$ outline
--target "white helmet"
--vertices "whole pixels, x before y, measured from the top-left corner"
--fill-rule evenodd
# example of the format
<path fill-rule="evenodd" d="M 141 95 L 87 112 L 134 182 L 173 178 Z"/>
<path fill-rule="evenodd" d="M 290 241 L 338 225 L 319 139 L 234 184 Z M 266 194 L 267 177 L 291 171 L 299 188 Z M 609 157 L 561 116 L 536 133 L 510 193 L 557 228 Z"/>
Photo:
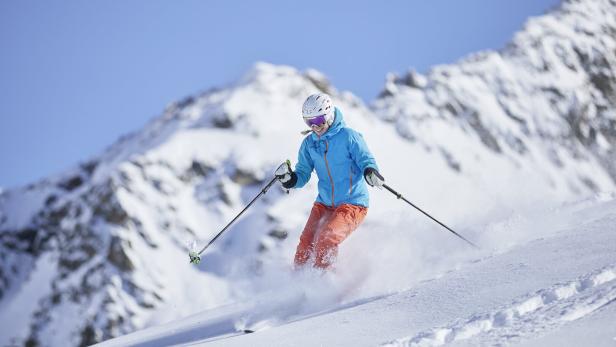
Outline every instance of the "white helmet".
<path fill-rule="evenodd" d="M 332 124 L 334 120 L 334 107 L 331 99 L 329 95 L 324 93 L 317 93 L 309 96 L 305 101 L 302 108 L 302 115 L 305 120 L 323 115 L 325 115 L 326 121 L 328 125 Z"/>

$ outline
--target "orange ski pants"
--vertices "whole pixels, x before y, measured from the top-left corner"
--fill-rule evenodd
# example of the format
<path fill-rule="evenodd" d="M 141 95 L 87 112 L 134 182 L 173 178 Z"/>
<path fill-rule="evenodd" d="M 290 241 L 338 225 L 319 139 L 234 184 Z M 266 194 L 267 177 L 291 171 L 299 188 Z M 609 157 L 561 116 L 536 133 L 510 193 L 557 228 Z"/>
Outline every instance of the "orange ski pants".
<path fill-rule="evenodd" d="M 338 247 L 342 241 L 348 237 L 359 225 L 363 220 L 367 213 L 367 207 L 345 204 L 332 208 L 320 203 L 314 203 L 310 216 L 302 233 L 297 249 L 294 260 L 296 267 L 303 266 L 314 256 L 314 267 L 325 269 L 329 267 L 334 261 L 338 252 Z"/>

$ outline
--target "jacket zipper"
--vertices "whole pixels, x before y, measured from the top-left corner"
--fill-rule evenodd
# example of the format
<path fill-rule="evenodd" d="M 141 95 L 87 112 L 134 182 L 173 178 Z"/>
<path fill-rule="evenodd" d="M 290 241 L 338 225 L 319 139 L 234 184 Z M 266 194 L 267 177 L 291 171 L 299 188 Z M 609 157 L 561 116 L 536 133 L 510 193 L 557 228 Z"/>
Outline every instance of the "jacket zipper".
<path fill-rule="evenodd" d="M 334 183 L 331 174 L 327 159 L 328 147 L 328 142 L 329 141 L 325 140 L 326 148 L 324 154 L 324 158 L 326 167 L 328 174 L 329 179 L 330 179 L 332 194 L 332 202 L 331 204 L 333 209 L 335 206 L 334 201 Z"/>

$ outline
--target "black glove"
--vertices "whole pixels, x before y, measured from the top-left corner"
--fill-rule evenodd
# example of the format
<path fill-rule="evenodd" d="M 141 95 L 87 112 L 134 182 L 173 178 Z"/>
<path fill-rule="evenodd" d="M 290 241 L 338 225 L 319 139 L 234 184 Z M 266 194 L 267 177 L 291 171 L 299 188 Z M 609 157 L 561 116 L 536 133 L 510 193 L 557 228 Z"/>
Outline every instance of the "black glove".
<path fill-rule="evenodd" d="M 371 167 L 369 167 L 365 169 L 364 173 L 364 177 L 367 183 L 371 186 L 380 188 L 382 187 L 384 183 L 384 179 L 382 175 L 375 169 Z"/>
<path fill-rule="evenodd" d="M 275 173 L 276 178 L 278 178 L 284 188 L 289 189 L 294 187 L 297 182 L 297 177 L 296 173 L 291 170 L 290 161 L 288 160 L 281 164 L 278 168 Z"/>

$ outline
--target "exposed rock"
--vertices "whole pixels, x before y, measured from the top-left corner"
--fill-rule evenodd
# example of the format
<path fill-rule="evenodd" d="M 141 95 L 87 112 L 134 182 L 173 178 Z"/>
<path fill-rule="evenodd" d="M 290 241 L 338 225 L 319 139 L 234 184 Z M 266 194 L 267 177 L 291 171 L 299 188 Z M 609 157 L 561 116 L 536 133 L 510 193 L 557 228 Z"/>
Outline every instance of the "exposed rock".
<path fill-rule="evenodd" d="M 183 181 L 187 182 L 196 177 L 205 177 L 215 169 L 202 162 L 195 160 L 193 160 L 190 168 L 180 177 Z"/>
<path fill-rule="evenodd" d="M 229 194 L 225 188 L 225 183 L 221 182 L 215 186 L 218 191 L 218 195 L 219 199 L 225 203 L 226 205 L 230 206 L 234 203 L 233 202 Z"/>
<path fill-rule="evenodd" d="M 67 191 L 72 191 L 77 188 L 81 186 L 84 182 L 81 176 L 74 176 L 72 177 L 59 183 L 59 187 Z"/>
<path fill-rule="evenodd" d="M 288 231 L 280 228 L 278 228 L 271 230 L 268 234 L 269 236 L 279 240 L 283 240 L 287 238 L 288 236 Z"/>
<path fill-rule="evenodd" d="M 194 104 L 195 100 L 195 98 L 191 96 L 189 96 L 185 98 L 177 102 L 176 102 L 174 106 L 180 109 L 182 109 Z"/>
<path fill-rule="evenodd" d="M 461 172 L 461 165 L 449 152 L 442 148 L 439 148 L 440 152 L 448 166 L 453 170 L 457 172 Z"/>
<path fill-rule="evenodd" d="M 485 146 L 497 153 L 502 152 L 501 148 L 496 137 L 487 129 L 481 121 L 479 114 L 475 111 L 470 112 L 472 113 L 467 113 L 466 115 L 468 123 L 475 131 L 479 136 L 480 140 L 482 141 Z"/>
<path fill-rule="evenodd" d="M 81 339 L 79 345 L 81 347 L 91 346 L 92 345 L 97 343 L 101 341 L 101 335 L 102 335 L 99 329 L 97 329 L 91 325 L 86 325 L 84 329 L 82 330 L 81 335 Z"/>
<path fill-rule="evenodd" d="M 262 182 L 262 180 L 258 178 L 255 172 L 245 171 L 241 169 L 238 168 L 235 172 L 231 178 L 232 181 L 240 185 L 248 185 L 257 184 Z"/>
<path fill-rule="evenodd" d="M 108 251 L 107 258 L 111 264 L 112 264 L 122 271 L 129 272 L 133 271 L 135 268 L 134 264 L 126 253 L 125 249 L 126 247 L 130 248 L 130 243 L 127 242 L 116 236 L 113 236 L 110 243 Z"/>
<path fill-rule="evenodd" d="M 106 185 L 98 188 L 91 192 L 92 193 L 89 197 L 93 204 L 93 213 L 95 217 L 99 217 L 110 223 L 118 225 L 124 225 L 128 222 L 130 217 L 118 201 L 115 195 L 115 185 L 110 182 Z"/>
<path fill-rule="evenodd" d="M 93 160 L 85 163 L 81 164 L 81 168 L 87 173 L 88 177 L 92 176 L 98 164 L 98 162 Z"/>
<path fill-rule="evenodd" d="M 313 83 L 316 88 L 323 93 L 332 94 L 335 92 L 330 82 L 325 75 L 313 69 L 309 69 L 304 72 L 304 76 Z"/>
<path fill-rule="evenodd" d="M 225 129 L 229 129 L 233 127 L 234 123 L 229 114 L 225 112 L 221 112 L 212 118 L 213 125 L 218 128 Z"/>
<path fill-rule="evenodd" d="M 394 82 L 398 84 L 402 84 L 412 88 L 416 88 L 420 89 L 425 87 L 427 82 L 425 76 L 421 75 L 414 70 L 410 70 L 402 77 L 396 78 Z"/>
<path fill-rule="evenodd" d="M 46 200 L 45 202 L 45 206 L 49 206 L 53 204 L 56 200 L 57 202 L 57 196 L 55 195 L 50 195 Z"/>
<path fill-rule="evenodd" d="M 15 236 L 16 242 L 12 245 L 20 250 L 28 253 L 33 255 L 37 255 L 40 249 L 40 243 L 37 238 L 38 234 L 38 229 L 29 227 L 18 231 L 13 234 Z M 8 240 L 3 240 L 6 244 L 11 245 L 10 238 L 11 234 L 9 233 L 7 236 Z"/>

